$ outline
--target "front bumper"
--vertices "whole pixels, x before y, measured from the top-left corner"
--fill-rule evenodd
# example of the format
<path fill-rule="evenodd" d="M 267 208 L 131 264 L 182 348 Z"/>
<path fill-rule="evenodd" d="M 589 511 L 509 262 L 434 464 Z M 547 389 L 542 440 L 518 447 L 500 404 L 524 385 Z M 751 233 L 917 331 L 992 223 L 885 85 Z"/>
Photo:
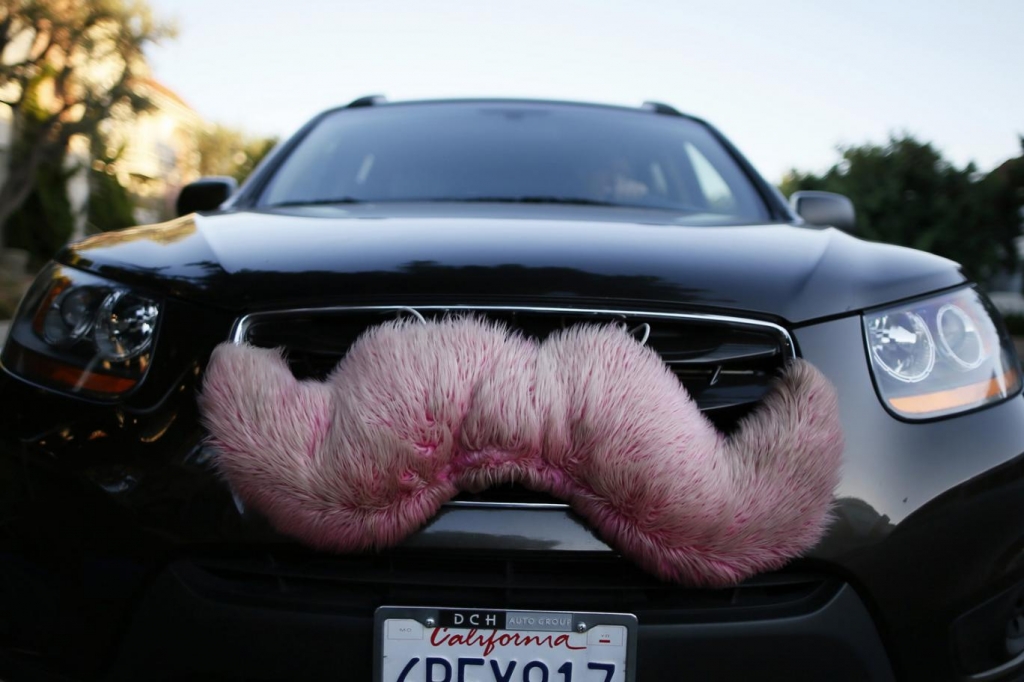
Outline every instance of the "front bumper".
<path fill-rule="evenodd" d="M 622 562 L 570 512 L 558 508 L 530 510 L 450 508 L 399 550 L 367 557 L 325 557 L 296 548 L 238 505 L 214 474 L 209 453 L 202 446 L 189 376 L 160 408 L 128 414 L 39 393 L 10 378 L 0 378 L 0 395 L 15 408 L 0 430 L 0 479 L 9 492 L 0 502 L 0 680 L 34 679 L 43 670 L 72 679 L 335 679 L 369 679 L 372 612 L 379 605 L 560 609 L 637 613 L 640 624 L 638 679 L 919 679 L 923 680 L 1014 679 L 1021 669 L 1007 666 L 1006 627 L 1024 587 L 1024 403 L 1020 397 L 973 414 L 926 424 L 902 423 L 883 411 L 866 368 L 858 319 L 846 318 L 795 331 L 800 351 L 839 386 L 848 449 L 833 527 L 809 557 L 731 590 L 692 590 L 660 584 Z"/>
<path fill-rule="evenodd" d="M 124 627 L 125 632 L 103 668 L 106 680 L 168 679 L 253 680 L 371 680 L 373 611 L 378 603 L 520 607 L 532 604 L 564 609 L 568 605 L 585 603 L 609 612 L 619 608 L 624 598 L 605 589 L 581 590 L 570 579 L 575 574 L 583 585 L 593 580 L 584 560 L 549 557 L 548 561 L 561 563 L 564 588 L 560 591 L 544 581 L 543 569 L 534 564 L 533 586 L 507 587 L 512 580 L 480 569 L 513 566 L 529 574 L 530 561 L 471 560 L 474 584 L 457 587 L 437 572 L 430 573 L 438 584 L 392 583 L 386 590 L 354 566 L 334 566 L 331 575 L 307 562 L 293 560 L 291 566 L 277 565 L 274 580 L 268 570 L 255 571 L 251 561 L 181 559 L 171 563 L 148 582 Z M 864 604 L 849 585 L 811 575 L 788 575 L 755 581 L 732 594 L 733 604 L 712 594 L 690 595 L 672 608 L 640 609 L 638 680 L 694 679 L 827 680 L 891 680 L 892 676 L 885 650 Z M 453 561 L 418 554 L 416 561 L 445 564 L 456 574 Z M 402 564 L 377 558 L 378 567 Z M 346 572 L 350 580 L 337 579 Z"/>

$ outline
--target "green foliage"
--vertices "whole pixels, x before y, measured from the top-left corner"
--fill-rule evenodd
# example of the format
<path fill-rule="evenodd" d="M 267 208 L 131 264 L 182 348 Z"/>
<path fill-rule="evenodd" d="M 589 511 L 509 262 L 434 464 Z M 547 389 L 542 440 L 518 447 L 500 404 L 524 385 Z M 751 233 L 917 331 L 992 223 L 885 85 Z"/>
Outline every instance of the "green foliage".
<path fill-rule="evenodd" d="M 1024 215 L 1022 211 L 1024 207 L 1024 137 L 1020 137 L 1021 155 L 1007 161 L 985 176 L 980 182 L 978 187 L 981 197 L 991 213 L 990 218 L 993 224 L 1000 227 L 1004 232 L 1016 234 L 1013 226 L 1020 226 Z"/>
<path fill-rule="evenodd" d="M 1016 212 L 1021 200 L 1012 196 L 1022 187 L 1021 178 L 998 181 L 979 180 L 973 164 L 959 169 L 947 161 L 931 144 L 920 142 L 908 135 L 891 138 L 885 146 L 869 144 L 841 149 L 842 161 L 820 176 L 793 171 L 785 179 L 781 188 L 786 195 L 800 189 L 838 192 L 849 197 L 857 208 L 857 231 L 863 238 L 898 244 L 935 253 L 959 262 L 970 276 L 984 283 L 1001 270 L 1014 268 L 1018 262 L 1014 240 L 1020 233 L 1020 219 Z"/>
<path fill-rule="evenodd" d="M 278 141 L 276 137 L 260 137 L 256 138 L 249 138 L 243 148 L 245 158 L 239 163 L 231 174 L 241 183 L 248 177 L 260 162 L 274 147 Z"/>
<path fill-rule="evenodd" d="M 221 125 L 217 125 L 202 134 L 199 143 L 200 159 L 200 172 L 202 176 L 219 175 L 227 175 L 233 177 L 240 182 L 244 181 L 263 157 L 276 145 L 277 139 L 249 135 L 239 130 Z"/>
<path fill-rule="evenodd" d="M 91 169 L 90 174 L 90 193 L 88 207 L 88 227 L 91 232 L 104 232 L 134 226 L 136 222 L 133 214 L 134 204 L 128 190 L 121 185 L 115 176 L 100 170 Z"/>
<path fill-rule="evenodd" d="M 24 203 L 8 219 L 5 225 L 5 243 L 9 246 L 26 250 L 30 252 L 30 267 L 37 267 L 50 258 L 70 239 L 74 228 L 74 217 L 66 191 L 67 181 L 74 170 L 64 170 L 62 160 L 55 163 L 49 162 L 39 167 L 35 184 Z"/>
<path fill-rule="evenodd" d="M 112 152 L 107 151 L 111 148 L 105 135 L 95 135 L 91 142 L 91 153 L 96 162 L 89 172 L 89 191 L 87 222 L 87 230 L 92 233 L 109 231 L 134 226 L 136 222 L 134 216 L 135 203 L 130 193 L 119 181 L 115 175 L 106 171 L 114 166 L 126 150 L 123 145 Z"/>

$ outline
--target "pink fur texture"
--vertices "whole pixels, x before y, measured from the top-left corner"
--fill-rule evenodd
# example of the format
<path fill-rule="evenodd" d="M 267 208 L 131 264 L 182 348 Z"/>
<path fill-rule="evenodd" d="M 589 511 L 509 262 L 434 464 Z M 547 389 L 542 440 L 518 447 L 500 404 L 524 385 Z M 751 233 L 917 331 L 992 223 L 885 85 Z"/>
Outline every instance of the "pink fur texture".
<path fill-rule="evenodd" d="M 214 350 L 199 403 L 219 456 L 219 466 L 241 498 L 265 514 L 279 530 L 320 549 L 348 551 L 395 545 L 419 528 L 460 490 L 480 490 L 499 482 L 515 481 L 566 500 L 611 544 L 659 577 L 692 585 L 723 586 L 784 563 L 813 546 L 824 532 L 843 449 L 835 392 L 820 372 L 803 360 L 792 361 L 763 401 L 728 438 L 715 429 L 657 354 L 616 326 L 580 326 L 557 332 L 540 344 L 480 319 L 464 318 L 424 323 L 392 322 L 367 330 L 324 382 L 295 380 L 279 351 L 224 344 Z"/>

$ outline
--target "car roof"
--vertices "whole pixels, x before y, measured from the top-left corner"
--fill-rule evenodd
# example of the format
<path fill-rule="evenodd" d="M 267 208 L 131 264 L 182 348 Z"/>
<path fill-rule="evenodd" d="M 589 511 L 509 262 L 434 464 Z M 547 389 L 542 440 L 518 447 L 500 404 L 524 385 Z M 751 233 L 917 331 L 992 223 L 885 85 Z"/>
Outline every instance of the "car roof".
<path fill-rule="evenodd" d="M 347 104 L 329 109 L 322 114 L 358 108 L 407 106 L 414 105 L 450 104 L 490 104 L 535 105 L 558 107 L 581 107 L 613 110 L 626 112 L 668 115 L 700 121 L 698 117 L 682 112 L 670 105 L 654 101 L 646 101 L 638 107 L 601 103 L 565 100 L 526 98 L 498 97 L 446 98 L 410 100 L 389 101 L 382 95 L 366 95 L 358 98 Z"/>

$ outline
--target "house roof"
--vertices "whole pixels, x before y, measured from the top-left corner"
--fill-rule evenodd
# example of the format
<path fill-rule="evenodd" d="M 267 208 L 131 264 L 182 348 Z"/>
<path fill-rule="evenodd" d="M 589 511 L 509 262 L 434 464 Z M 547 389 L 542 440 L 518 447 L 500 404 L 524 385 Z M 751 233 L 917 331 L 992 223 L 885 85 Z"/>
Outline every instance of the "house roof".
<path fill-rule="evenodd" d="M 154 79 L 146 77 L 139 80 L 138 83 L 164 96 L 178 104 L 194 112 L 195 110 L 182 98 L 174 91 L 165 85 Z"/>

